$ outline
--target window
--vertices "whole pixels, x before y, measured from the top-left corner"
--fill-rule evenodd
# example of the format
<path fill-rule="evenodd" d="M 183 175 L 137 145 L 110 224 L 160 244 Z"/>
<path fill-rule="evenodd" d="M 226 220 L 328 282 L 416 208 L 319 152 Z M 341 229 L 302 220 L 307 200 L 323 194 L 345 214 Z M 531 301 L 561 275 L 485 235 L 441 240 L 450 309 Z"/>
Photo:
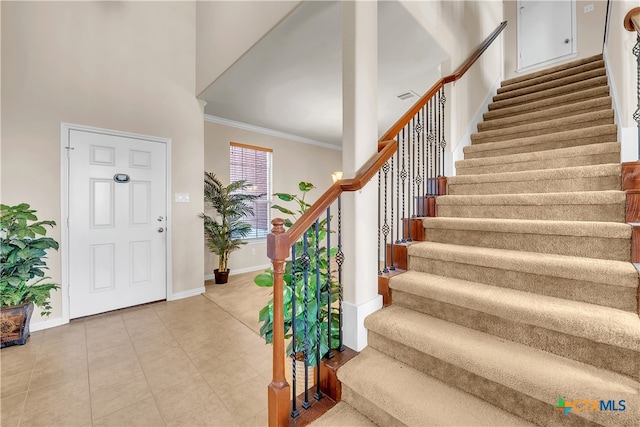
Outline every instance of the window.
<path fill-rule="evenodd" d="M 254 203 L 254 216 L 246 217 L 242 220 L 252 225 L 252 232 L 246 238 L 265 238 L 269 233 L 271 228 L 270 217 L 271 175 L 271 161 L 272 149 L 265 148 L 230 142 L 230 181 L 244 180 L 251 186 L 244 191 L 248 194 L 256 194 L 254 195 L 266 194 Z"/>

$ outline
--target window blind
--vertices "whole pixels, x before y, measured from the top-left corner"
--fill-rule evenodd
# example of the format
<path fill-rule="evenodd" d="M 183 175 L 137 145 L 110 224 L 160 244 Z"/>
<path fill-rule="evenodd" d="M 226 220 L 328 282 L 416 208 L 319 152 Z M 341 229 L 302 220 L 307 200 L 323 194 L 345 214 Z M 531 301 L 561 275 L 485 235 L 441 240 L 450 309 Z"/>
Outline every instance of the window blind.
<path fill-rule="evenodd" d="M 266 194 L 253 203 L 254 216 L 243 217 L 243 220 L 251 225 L 252 230 L 250 235 L 246 238 L 263 238 L 267 236 L 270 231 L 270 210 L 271 180 L 272 176 L 271 163 L 272 150 L 268 148 L 258 147 L 234 142 L 230 142 L 230 181 L 245 180 L 250 186 L 242 192 L 255 195 Z"/>

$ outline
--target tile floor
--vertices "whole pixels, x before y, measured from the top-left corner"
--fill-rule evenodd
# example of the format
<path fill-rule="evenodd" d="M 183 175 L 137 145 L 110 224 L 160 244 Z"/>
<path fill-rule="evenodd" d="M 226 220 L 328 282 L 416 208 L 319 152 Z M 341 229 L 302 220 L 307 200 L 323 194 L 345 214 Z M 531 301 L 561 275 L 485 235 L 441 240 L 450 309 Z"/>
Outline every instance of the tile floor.
<path fill-rule="evenodd" d="M 256 333 L 203 295 L 177 301 L 162 302 L 74 321 L 67 325 L 33 333 L 27 345 L 5 348 L 0 351 L 1 375 L 1 423 L 3 427 L 28 426 L 265 426 L 267 422 L 267 387 L 271 374 L 271 349 Z"/>

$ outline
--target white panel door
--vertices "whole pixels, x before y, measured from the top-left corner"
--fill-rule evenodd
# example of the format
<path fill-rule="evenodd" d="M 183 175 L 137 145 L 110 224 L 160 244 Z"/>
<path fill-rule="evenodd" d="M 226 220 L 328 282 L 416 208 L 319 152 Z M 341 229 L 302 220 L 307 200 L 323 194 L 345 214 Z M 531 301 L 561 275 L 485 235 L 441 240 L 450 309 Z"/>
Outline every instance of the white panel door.
<path fill-rule="evenodd" d="M 518 69 L 542 65 L 575 53 L 574 27 L 575 0 L 556 0 L 552 1 L 526 0 L 518 0 L 518 18 L 517 22 L 518 42 Z"/>
<path fill-rule="evenodd" d="M 70 130 L 68 151 L 69 155 L 69 285 L 70 319 L 144 303 L 166 299 L 166 143 L 80 130 Z"/>

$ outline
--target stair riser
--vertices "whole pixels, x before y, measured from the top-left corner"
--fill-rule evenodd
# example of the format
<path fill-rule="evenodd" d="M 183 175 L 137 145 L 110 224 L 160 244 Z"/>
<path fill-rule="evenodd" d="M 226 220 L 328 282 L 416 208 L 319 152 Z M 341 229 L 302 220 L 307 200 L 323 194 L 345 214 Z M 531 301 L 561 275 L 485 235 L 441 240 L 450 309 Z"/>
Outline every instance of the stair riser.
<path fill-rule="evenodd" d="M 590 221 L 619 222 L 625 222 L 625 207 L 623 203 L 614 205 L 520 205 L 516 206 L 510 205 L 499 205 L 495 206 L 481 205 L 470 206 L 448 205 L 437 205 L 437 216 L 442 217 L 482 218 L 526 219 L 537 220 Z"/>
<path fill-rule="evenodd" d="M 602 143 L 605 143 L 617 140 L 617 134 L 612 131 L 603 131 L 603 132 L 588 136 L 582 137 L 567 136 L 561 135 L 556 138 L 551 138 L 547 137 L 541 141 L 536 138 L 531 138 L 521 145 L 517 145 L 509 147 L 496 147 L 495 149 L 475 150 L 473 146 L 465 147 L 464 154 L 465 159 L 483 158 L 535 152 L 572 147 Z"/>
<path fill-rule="evenodd" d="M 569 157 L 557 157 L 526 162 L 510 163 L 499 164 L 497 165 L 464 167 L 464 165 L 456 166 L 456 175 L 468 175 L 485 174 L 534 170 L 552 169 L 566 167 L 581 166 L 616 163 L 620 161 L 620 152 L 609 153 Z"/>
<path fill-rule="evenodd" d="M 560 108 L 552 108 L 534 113 L 524 114 L 520 116 L 515 116 L 507 118 L 492 120 L 479 123 L 477 127 L 479 132 L 501 129 L 505 129 L 509 127 L 542 122 L 554 119 L 565 118 L 600 110 L 606 110 L 611 108 L 611 99 L 607 97 L 592 102 L 572 104 L 566 107 Z"/>
<path fill-rule="evenodd" d="M 510 128 L 493 131 L 482 132 L 471 135 L 472 144 L 482 144 L 490 142 L 497 142 L 529 137 L 545 135 L 566 131 L 587 128 L 593 126 L 614 124 L 613 111 L 610 110 L 597 115 L 597 118 L 591 118 L 592 114 L 587 115 L 583 115 L 566 118 L 557 122 L 551 121 L 536 123 L 526 130 L 515 130 L 518 128 Z M 496 133 L 500 133 L 497 135 L 491 135 Z"/>
<path fill-rule="evenodd" d="M 366 416 L 376 424 L 380 426 L 385 426 L 402 427 L 404 424 L 375 404 L 350 388 L 346 383 L 342 383 L 342 395 L 341 399 L 347 403 L 362 414 L 366 414 Z"/>
<path fill-rule="evenodd" d="M 520 417 L 542 426 L 585 426 L 594 427 L 598 425 L 571 413 L 566 416 L 553 409 L 554 402 L 544 402 L 456 366 L 424 353 L 370 330 L 368 336 L 368 345 L 400 361 L 441 381 L 488 402 L 495 406 Z"/>
<path fill-rule="evenodd" d="M 590 303 L 636 313 L 637 309 L 637 289 L 608 285 L 604 283 L 582 281 L 547 275 L 542 271 L 538 274 L 529 273 L 512 270 L 507 270 L 471 264 L 466 264 L 421 257 L 409 256 L 409 269 L 421 272 L 502 287 L 565 299 Z"/>
<path fill-rule="evenodd" d="M 598 367 L 620 373 L 635 379 L 640 379 L 640 354 L 636 352 L 578 337 L 533 325 L 515 322 L 496 316 L 482 312 L 400 291 L 394 289 L 394 305 L 399 305 L 435 317 L 486 333 Z"/>
<path fill-rule="evenodd" d="M 589 191 L 621 190 L 621 176 L 598 176 L 596 177 L 581 177 L 532 181 L 520 181 L 481 183 L 457 184 L 450 182 L 448 186 L 448 194 L 453 195 L 507 194 L 541 193 L 562 192 Z"/>
<path fill-rule="evenodd" d="M 563 255 L 631 262 L 631 238 L 624 239 L 602 238 L 587 236 L 568 236 L 489 231 L 438 229 L 425 227 L 427 241 L 452 244 L 490 248 Z"/>
<path fill-rule="evenodd" d="M 550 99 L 573 92 L 607 85 L 607 76 L 603 76 L 587 80 L 552 89 L 497 101 L 489 104 L 488 109 L 491 111 L 502 108 L 516 106 L 534 101 L 546 99 Z"/>
<path fill-rule="evenodd" d="M 532 78 L 518 82 L 509 84 L 503 83 L 497 91 L 499 94 L 546 82 L 551 81 L 601 68 L 605 66 L 604 61 L 600 60 L 601 61 L 595 61 L 579 66 L 549 74 L 544 75 L 536 78 Z"/>
<path fill-rule="evenodd" d="M 563 106 L 569 107 L 576 103 L 603 97 L 608 97 L 610 93 L 608 86 L 600 86 L 593 88 L 569 93 L 553 98 L 540 100 L 526 104 L 510 107 L 495 109 L 483 114 L 483 119 L 488 122 L 495 120 L 543 111 Z"/>
<path fill-rule="evenodd" d="M 527 86 L 521 88 L 499 93 L 493 98 L 495 102 L 511 98 L 547 90 L 559 88 L 569 84 L 603 76 L 606 76 L 606 70 L 602 68 L 595 69 L 580 73 L 574 73 L 568 76 L 554 79 L 549 81 Z"/>

